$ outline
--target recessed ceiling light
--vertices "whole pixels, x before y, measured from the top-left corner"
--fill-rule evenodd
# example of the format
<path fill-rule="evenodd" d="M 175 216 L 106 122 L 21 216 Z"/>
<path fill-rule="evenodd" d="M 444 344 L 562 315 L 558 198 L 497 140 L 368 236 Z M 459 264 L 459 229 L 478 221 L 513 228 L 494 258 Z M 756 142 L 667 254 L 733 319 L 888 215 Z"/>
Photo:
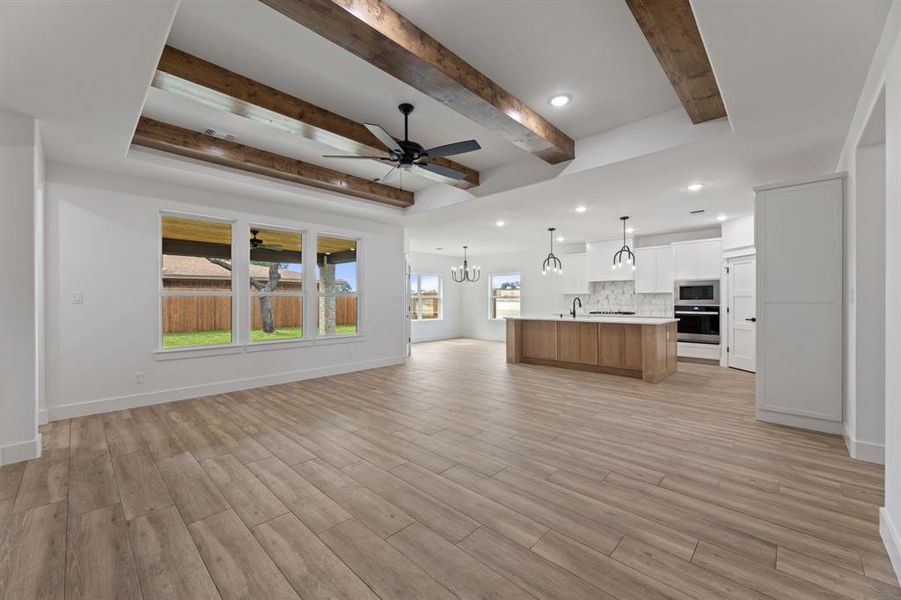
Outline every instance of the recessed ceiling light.
<path fill-rule="evenodd" d="M 550 104 L 555 107 L 562 107 L 568 104 L 571 100 L 571 96 L 564 94 L 553 95 L 549 100 Z"/>
<path fill-rule="evenodd" d="M 694 192 L 701 190 L 704 186 L 702 183 L 692 183 L 687 186 L 687 190 Z"/>
<path fill-rule="evenodd" d="M 565 239 L 565 237 L 563 236 L 558 236 L 556 239 L 557 242 L 563 242 Z"/>
<path fill-rule="evenodd" d="M 578 213 L 582 213 L 586 212 L 587 208 L 588 207 L 583 206 L 579 206 L 575 208 L 575 211 Z"/>
<path fill-rule="evenodd" d="M 636 230 L 632 227 L 629 227 L 625 229 L 626 233 L 632 233 Z"/>
<path fill-rule="evenodd" d="M 717 216 L 716 219 L 718 222 L 723 222 L 727 220 L 728 219 L 727 215 L 723 214 L 721 214 Z"/>
<path fill-rule="evenodd" d="M 497 227 L 504 227 L 506 223 L 505 222 L 504 220 L 497 220 L 496 223 L 495 223 Z"/>

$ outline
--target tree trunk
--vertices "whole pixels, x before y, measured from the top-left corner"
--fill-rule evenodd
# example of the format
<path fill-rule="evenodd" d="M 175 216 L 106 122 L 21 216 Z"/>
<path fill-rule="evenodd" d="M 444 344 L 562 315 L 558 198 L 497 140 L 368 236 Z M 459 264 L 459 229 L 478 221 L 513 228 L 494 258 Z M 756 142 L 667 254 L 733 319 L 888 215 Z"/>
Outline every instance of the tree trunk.
<path fill-rule="evenodd" d="M 272 297 L 268 296 L 259 296 L 259 302 L 263 331 L 267 333 L 275 333 L 275 326 L 272 307 Z"/>

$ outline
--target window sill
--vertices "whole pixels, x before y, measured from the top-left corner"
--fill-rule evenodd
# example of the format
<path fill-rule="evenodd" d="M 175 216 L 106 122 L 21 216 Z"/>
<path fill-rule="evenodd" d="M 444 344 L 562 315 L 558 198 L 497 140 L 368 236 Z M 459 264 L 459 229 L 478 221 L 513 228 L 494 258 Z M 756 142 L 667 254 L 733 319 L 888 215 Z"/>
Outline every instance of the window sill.
<path fill-rule="evenodd" d="M 244 352 L 244 346 L 235 344 L 204 347 L 191 347 L 177 348 L 159 349 L 155 351 L 154 356 L 155 360 L 160 361 L 191 358 L 236 354 Z"/>
<path fill-rule="evenodd" d="M 355 343 L 365 341 L 365 334 L 357 334 L 353 335 L 318 337 L 312 340 L 315 346 L 324 346 L 345 343 Z"/>
<path fill-rule="evenodd" d="M 277 350 L 283 350 L 319 346 L 338 345 L 348 343 L 357 343 L 365 341 L 365 334 L 354 334 L 356 335 L 333 336 L 291 340 L 278 340 L 262 342 L 255 342 L 242 345 L 237 344 L 203 347 L 190 347 L 163 349 L 159 349 L 154 352 L 154 360 L 161 361 L 208 357 L 244 353 L 250 353 Z"/>
<path fill-rule="evenodd" d="M 313 345 L 313 339 L 307 339 L 299 338 L 290 340 L 278 340 L 258 342 L 254 342 L 250 343 L 245 346 L 246 352 L 252 353 L 255 352 L 308 347 Z"/>

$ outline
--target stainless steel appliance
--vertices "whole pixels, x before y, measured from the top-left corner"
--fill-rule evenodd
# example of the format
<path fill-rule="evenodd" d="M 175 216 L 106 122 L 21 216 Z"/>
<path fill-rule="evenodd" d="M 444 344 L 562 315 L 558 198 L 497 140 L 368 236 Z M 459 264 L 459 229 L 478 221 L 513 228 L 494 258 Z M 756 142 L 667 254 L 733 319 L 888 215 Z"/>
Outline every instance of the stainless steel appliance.
<path fill-rule="evenodd" d="M 677 326 L 677 341 L 716 344 L 720 344 L 720 306 L 692 304 L 675 304 L 674 317 L 679 319 Z"/>
<path fill-rule="evenodd" d="M 720 280 L 680 280 L 675 281 L 674 292 L 674 304 L 696 305 L 709 306 L 720 306 Z"/>

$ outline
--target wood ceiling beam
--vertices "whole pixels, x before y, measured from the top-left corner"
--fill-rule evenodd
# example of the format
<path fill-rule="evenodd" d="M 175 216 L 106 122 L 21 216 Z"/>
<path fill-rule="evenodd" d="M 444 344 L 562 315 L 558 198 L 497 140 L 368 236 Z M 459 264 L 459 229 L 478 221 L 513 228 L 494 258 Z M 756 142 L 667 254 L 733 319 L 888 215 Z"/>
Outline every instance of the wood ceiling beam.
<path fill-rule="evenodd" d="M 386 149 L 363 125 L 354 121 L 233 72 L 170 46 L 165 46 L 152 85 L 158 89 L 188 97 L 211 107 L 221 110 L 316 141 L 350 154 L 387 155 Z M 434 158 L 430 162 L 466 173 L 465 179 L 457 180 L 421 170 L 417 174 L 439 182 L 466 189 L 479 185 L 479 172 L 446 158 Z"/>
<path fill-rule="evenodd" d="M 574 141 L 532 109 L 380 0 L 259 0 L 289 18 L 351 52 L 376 67 L 484 126 L 501 134 L 514 144 L 554 164 L 574 159 Z"/>
<path fill-rule="evenodd" d="M 690 4 L 688 0 L 625 0 L 692 122 L 696 124 L 727 117 L 726 110 Z"/>
<path fill-rule="evenodd" d="M 413 193 L 270 152 L 223 140 L 141 116 L 131 144 L 156 149 L 203 161 L 360 198 L 400 207 L 412 206 L 414 202 Z"/>

